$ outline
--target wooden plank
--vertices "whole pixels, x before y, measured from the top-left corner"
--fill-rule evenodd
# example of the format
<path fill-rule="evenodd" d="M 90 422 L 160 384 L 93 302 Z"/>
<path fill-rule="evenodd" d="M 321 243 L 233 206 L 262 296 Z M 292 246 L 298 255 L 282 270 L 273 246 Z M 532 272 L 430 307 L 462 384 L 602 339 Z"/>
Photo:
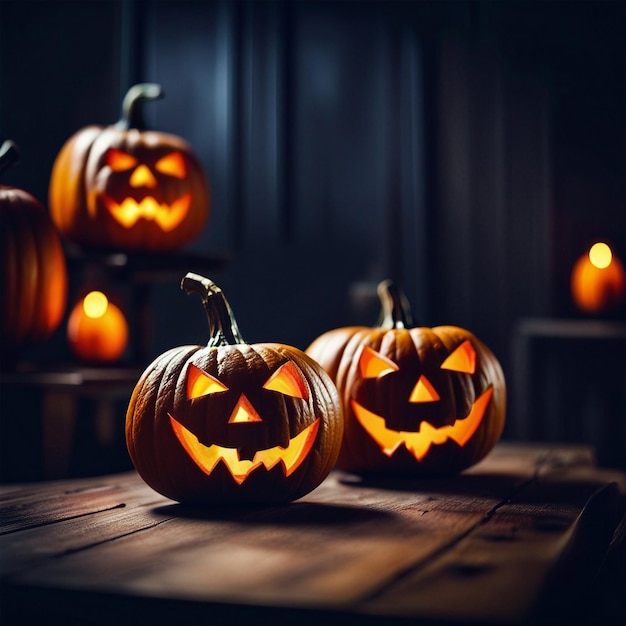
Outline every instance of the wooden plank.
<path fill-rule="evenodd" d="M 109 477 L 41 483 L 28 487 L 3 488 L 0 492 L 0 505 L 2 512 L 0 523 L 0 536 L 5 534 L 51 524 L 109 510 L 127 507 L 138 501 L 144 504 L 172 502 L 156 493 L 139 480 L 133 471 L 114 478 Z"/>
<path fill-rule="evenodd" d="M 86 588 L 203 600 L 284 604 L 346 605 L 369 593 L 396 572 L 444 545 L 455 535 L 476 524 L 499 501 L 499 497 L 486 497 L 476 505 L 465 494 L 455 498 L 434 496 L 426 491 L 404 492 L 341 483 L 338 475 L 333 475 L 313 494 L 291 505 L 243 511 L 199 512 L 175 505 L 152 508 L 149 515 L 154 521 L 140 532 L 124 536 L 114 517 L 99 517 L 97 521 L 114 526 L 105 530 L 106 535 L 119 534 L 118 539 L 91 545 L 83 550 L 59 554 L 57 559 L 43 559 L 40 564 L 19 574 L 18 579 L 24 583 Z M 80 521 L 70 520 L 62 526 L 71 525 L 75 535 Z"/>
<path fill-rule="evenodd" d="M 158 496 L 133 473 L 28 486 L 10 486 L 0 489 L 1 507 L 9 513 L 0 542 L 2 585 L 7 597 L 16 598 L 27 591 L 40 602 L 53 602 L 53 591 L 64 591 L 82 602 L 88 597 L 113 621 L 116 603 L 106 604 L 105 598 L 177 602 L 181 619 L 201 606 L 220 606 L 228 615 L 250 606 L 299 611 L 297 615 L 326 613 L 341 621 L 348 619 L 424 619 L 514 622 L 533 608 L 558 560 L 569 550 L 585 504 L 598 487 L 614 478 L 624 494 L 624 475 L 595 470 L 591 451 L 585 447 L 515 446 L 500 444 L 487 460 L 453 479 L 412 481 L 372 481 L 334 471 L 317 490 L 293 504 L 272 507 L 193 510 Z M 52 611 L 63 607 L 43 605 Z"/>
<path fill-rule="evenodd" d="M 553 613 L 574 610 L 602 557 L 609 544 L 615 523 L 607 524 L 611 511 L 615 511 L 616 485 L 596 491 L 591 482 L 581 486 L 558 481 L 545 482 L 537 481 L 527 485 L 445 553 L 413 570 L 389 590 L 385 590 L 366 604 L 365 610 L 374 614 L 406 616 L 417 614 L 428 619 L 443 621 L 467 621 L 471 623 L 516 623 L 528 620 L 541 609 L 544 616 L 549 608 Z M 569 591 L 557 598 L 545 591 L 556 570 L 562 575 L 565 569 L 559 562 L 567 558 Z M 582 558 L 581 547 L 593 541 L 593 548 Z M 571 558 L 572 553 L 580 554 L 580 558 Z"/>

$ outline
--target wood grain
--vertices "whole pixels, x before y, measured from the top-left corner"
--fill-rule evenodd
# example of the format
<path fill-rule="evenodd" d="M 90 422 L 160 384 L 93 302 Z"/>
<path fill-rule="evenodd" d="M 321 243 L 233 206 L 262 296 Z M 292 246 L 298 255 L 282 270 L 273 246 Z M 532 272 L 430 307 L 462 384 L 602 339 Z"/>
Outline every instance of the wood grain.
<path fill-rule="evenodd" d="M 16 620 L 18 598 L 35 598 L 53 624 L 53 616 L 68 621 L 67 604 L 53 599 L 67 593 L 74 610 L 89 598 L 90 610 L 118 622 L 115 606 L 139 605 L 143 617 L 124 615 L 132 623 L 155 623 L 169 613 L 154 608 L 167 601 L 177 606 L 179 623 L 193 623 L 202 607 L 219 607 L 219 615 L 230 619 L 248 607 L 272 620 L 286 611 L 300 620 L 334 617 L 334 623 L 375 620 L 468 623 L 513 623 L 554 610 L 548 591 L 564 603 L 560 580 L 583 583 L 599 566 L 618 521 L 626 490 L 624 474 L 595 468 L 591 451 L 581 446 L 557 447 L 500 444 L 486 460 L 455 478 L 414 481 L 367 479 L 335 471 L 315 491 L 290 505 L 252 508 L 191 509 L 161 497 L 144 484 L 134 472 L 103 477 L 1 487 L 0 556 L 3 616 Z"/>

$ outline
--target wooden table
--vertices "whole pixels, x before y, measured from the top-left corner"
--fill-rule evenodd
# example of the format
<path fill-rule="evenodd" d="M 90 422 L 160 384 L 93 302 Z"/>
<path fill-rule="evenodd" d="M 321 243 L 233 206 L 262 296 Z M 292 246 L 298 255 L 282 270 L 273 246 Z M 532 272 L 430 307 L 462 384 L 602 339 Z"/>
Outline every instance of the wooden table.
<path fill-rule="evenodd" d="M 335 471 L 315 491 L 296 502 L 282 506 L 193 510 L 155 494 L 133 471 L 100 477 L 1 486 L 1 508 L 1 624 L 282 624 L 432 624 L 601 623 L 606 614 L 624 624 L 623 581 L 614 577 L 623 571 L 623 520 L 626 477 L 621 471 L 595 468 L 592 452 L 583 446 L 499 444 L 486 460 L 455 478 L 399 482 L 366 480 Z"/>

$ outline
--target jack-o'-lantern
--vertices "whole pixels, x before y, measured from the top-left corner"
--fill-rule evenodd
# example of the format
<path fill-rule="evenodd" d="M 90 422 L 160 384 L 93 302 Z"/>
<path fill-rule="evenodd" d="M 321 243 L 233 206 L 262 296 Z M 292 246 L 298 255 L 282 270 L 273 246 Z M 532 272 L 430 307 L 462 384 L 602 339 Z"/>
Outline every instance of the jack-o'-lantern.
<path fill-rule="evenodd" d="M 160 493 L 179 502 L 210 506 L 221 501 L 240 504 L 282 502 L 297 499 L 319 485 L 335 464 L 341 443 L 343 425 L 340 401 L 336 388 L 322 367 L 297 348 L 277 343 L 247 344 L 243 339 L 223 292 L 209 279 L 190 273 L 183 278 L 181 286 L 187 293 L 200 292 L 209 319 L 210 339 L 206 346 L 185 346 L 173 348 L 156 359 L 144 372 L 133 391 L 126 417 L 126 437 L 129 454 L 137 470 L 147 484 Z"/>
<path fill-rule="evenodd" d="M 590 247 L 588 252 L 580 257 L 574 266 L 571 276 L 571 289 L 572 297 L 577 307 L 584 312 L 597 314 L 615 311 L 623 302 L 626 295 L 626 276 L 624 267 L 619 259 L 613 253 L 609 245 L 603 242 L 598 242 Z"/>
<path fill-rule="evenodd" d="M 117 124 L 108 126 L 88 126 L 78 131 L 66 141 L 55 160 L 50 178 L 49 205 L 51 216 L 61 234 L 71 241 L 87 247 L 115 249 L 130 251 L 166 251 L 181 247 L 198 236 L 207 222 L 210 211 L 210 193 L 206 177 L 198 159 L 187 142 L 176 135 L 143 129 L 140 106 L 144 101 L 162 97 L 160 85 L 140 84 L 131 87 L 124 100 L 122 118 Z"/>
<path fill-rule="evenodd" d="M 500 438 L 505 421 L 505 381 L 501 366 L 491 351 L 469 331 L 455 326 L 413 327 L 407 299 L 391 281 L 383 281 L 378 287 L 385 317 L 379 327 L 345 327 L 326 332 L 312 342 L 305 352 L 323 366 L 337 385 L 344 408 L 344 439 L 337 465 L 344 470 L 360 473 L 398 473 L 417 476 L 453 474 L 473 465 L 485 456 Z"/>
<path fill-rule="evenodd" d="M 60 323 L 65 312 L 68 282 L 66 260 L 60 237 L 42 204 L 29 192 L 3 184 L 0 188 L 0 288 L 2 292 L 2 303 L 1 350 L 3 367 L 12 367 L 22 349 L 40 345 L 48 339 Z M 5 141 L 0 150 L 0 172 L 13 165 L 19 157 L 16 145 L 10 141 Z"/>
<path fill-rule="evenodd" d="M 104 363 L 114 362 L 122 356 L 127 345 L 128 333 L 128 325 L 124 315 L 118 306 L 111 302 L 103 292 L 95 290 L 88 293 L 76 303 L 69 317 L 67 328 L 68 342 L 73 353 L 80 359 L 87 362 Z"/>

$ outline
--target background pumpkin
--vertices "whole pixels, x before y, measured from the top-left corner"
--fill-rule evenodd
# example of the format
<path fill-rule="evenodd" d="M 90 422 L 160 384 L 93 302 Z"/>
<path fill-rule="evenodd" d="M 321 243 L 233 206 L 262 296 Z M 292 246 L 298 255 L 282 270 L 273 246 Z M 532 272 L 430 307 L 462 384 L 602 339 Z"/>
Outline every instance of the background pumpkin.
<path fill-rule="evenodd" d="M 202 166 L 188 143 L 178 136 L 156 131 L 144 130 L 141 105 L 144 101 L 163 97 L 161 86 L 153 84 L 139 84 L 130 88 L 124 99 L 122 117 L 117 124 L 104 127 L 90 126 L 81 129 L 66 141 L 54 162 L 50 180 L 49 205 L 52 218 L 61 234 L 71 241 L 88 247 L 118 249 L 128 251 L 164 251 L 179 248 L 196 238 L 205 226 L 210 213 L 210 191 Z"/>
<path fill-rule="evenodd" d="M 331 330 L 314 340 L 306 352 L 323 366 L 337 385 L 343 403 L 345 427 L 343 443 L 337 465 L 344 470 L 361 473 L 374 472 L 393 472 L 424 476 L 455 473 L 476 463 L 486 455 L 500 438 L 504 426 L 506 397 L 504 376 L 499 363 L 491 351 L 469 331 L 455 326 L 413 327 L 408 302 L 391 281 L 384 281 L 378 286 L 383 308 L 383 320 L 379 327 L 348 327 Z"/>
<path fill-rule="evenodd" d="M 2 322 L 1 333 L 2 365 L 6 367 L 13 366 L 20 350 L 41 344 L 48 339 L 61 322 L 66 306 L 68 282 L 66 260 L 60 238 L 43 205 L 32 195 L 24 190 L 8 186 L 0 186 L 0 276 L 2 296 Z M 0 149 L 0 172 L 14 164 L 19 157 L 17 148 L 13 142 L 5 141 Z"/>
<path fill-rule="evenodd" d="M 218 502 L 255 503 L 283 502 L 299 498 L 318 486 L 334 466 L 341 443 L 343 425 L 339 398 L 335 386 L 321 367 L 297 348 L 276 343 L 246 344 L 239 331 L 231 310 L 221 290 L 209 280 L 195 274 L 186 274 L 181 286 L 189 293 L 196 291 L 202 295 L 210 326 L 210 338 L 207 346 L 185 346 L 173 348 L 156 359 L 144 372 L 133 391 L 126 416 L 126 440 L 131 459 L 145 482 L 158 492 L 177 501 L 210 506 Z"/>

